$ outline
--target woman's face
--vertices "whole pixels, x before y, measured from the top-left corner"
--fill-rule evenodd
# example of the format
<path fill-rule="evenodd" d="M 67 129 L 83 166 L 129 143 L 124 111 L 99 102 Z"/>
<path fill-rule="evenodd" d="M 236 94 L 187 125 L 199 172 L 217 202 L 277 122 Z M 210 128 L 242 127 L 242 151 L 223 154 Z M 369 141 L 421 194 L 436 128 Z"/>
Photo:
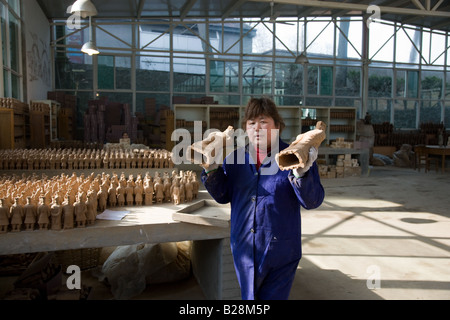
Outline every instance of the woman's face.
<path fill-rule="evenodd" d="M 276 126 L 272 117 L 264 115 L 260 115 L 253 119 L 249 119 L 246 123 L 246 131 L 248 135 L 249 139 L 251 143 L 259 148 L 270 148 L 271 144 L 272 137 L 278 137 L 278 132 L 274 131 L 280 129 Z"/>

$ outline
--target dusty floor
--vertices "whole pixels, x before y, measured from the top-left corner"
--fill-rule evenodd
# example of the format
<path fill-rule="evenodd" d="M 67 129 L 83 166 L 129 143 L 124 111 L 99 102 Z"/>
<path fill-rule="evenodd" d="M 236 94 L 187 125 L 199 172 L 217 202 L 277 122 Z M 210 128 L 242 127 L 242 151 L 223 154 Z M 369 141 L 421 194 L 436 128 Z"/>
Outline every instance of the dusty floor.
<path fill-rule="evenodd" d="M 449 207 L 450 173 L 420 172 L 405 168 L 385 167 L 373 167 L 367 176 L 359 178 L 329 179 L 322 180 L 326 193 L 325 202 L 316 210 L 302 211 L 303 257 L 298 268 L 290 299 L 328 300 L 333 299 L 450 299 L 450 211 Z M 152 285 L 133 299 L 201 299 L 205 298 L 194 277 L 172 284 Z M 85 271 L 82 276 L 83 285 L 92 287 L 90 298 L 101 300 L 113 299 L 112 293 L 105 284 L 97 281 L 90 271 Z M 0 298 L 12 285 L 14 277 L 0 277 Z M 102 259 L 106 258 L 112 248 L 104 249 Z"/>
<path fill-rule="evenodd" d="M 326 191 L 326 199 L 320 208 L 309 212 L 303 211 L 303 257 L 300 263 L 290 299 L 450 299 L 450 198 L 450 171 L 444 174 L 433 171 L 427 173 L 406 169 L 391 167 L 373 167 L 368 177 L 356 178 L 322 180 Z"/>

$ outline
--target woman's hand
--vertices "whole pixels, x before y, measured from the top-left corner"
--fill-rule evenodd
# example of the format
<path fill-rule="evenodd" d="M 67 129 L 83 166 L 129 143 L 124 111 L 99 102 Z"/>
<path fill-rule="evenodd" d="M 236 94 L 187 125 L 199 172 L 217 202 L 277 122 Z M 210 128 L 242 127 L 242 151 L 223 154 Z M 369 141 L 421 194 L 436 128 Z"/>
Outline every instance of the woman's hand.
<path fill-rule="evenodd" d="M 303 176 L 310 168 L 313 164 L 316 159 L 317 159 L 318 155 L 318 149 L 314 148 L 316 147 L 311 147 L 309 151 L 308 158 L 308 160 L 304 168 L 297 168 L 293 169 L 293 173 L 296 178 L 299 178 Z"/>

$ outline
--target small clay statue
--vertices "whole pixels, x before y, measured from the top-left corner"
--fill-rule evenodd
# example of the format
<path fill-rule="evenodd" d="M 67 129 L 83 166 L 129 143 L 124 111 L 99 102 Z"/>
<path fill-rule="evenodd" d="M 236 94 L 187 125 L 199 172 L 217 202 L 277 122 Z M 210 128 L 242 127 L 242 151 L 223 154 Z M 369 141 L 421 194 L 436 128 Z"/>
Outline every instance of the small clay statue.
<path fill-rule="evenodd" d="M 96 206 L 97 198 L 95 194 L 94 193 L 90 193 L 89 195 L 88 193 L 86 204 L 86 223 L 87 225 L 91 225 L 94 224 L 96 217 L 97 212 L 96 211 Z"/>
<path fill-rule="evenodd" d="M 26 199 L 26 203 L 24 207 L 24 212 L 25 218 L 24 222 L 25 226 L 25 230 L 29 231 L 34 230 L 34 227 L 36 222 L 37 214 L 37 210 L 36 205 L 32 203 L 32 198 L 33 197 L 29 196 Z"/>
<path fill-rule="evenodd" d="M 135 189 L 134 187 L 135 198 L 136 199 L 134 199 L 137 206 L 141 206 L 143 201 L 143 189 L 141 185 L 142 184 L 136 184 Z"/>
<path fill-rule="evenodd" d="M 151 181 L 152 180 L 146 180 L 146 181 L 144 184 L 144 201 L 145 205 L 152 205 L 153 201 L 153 193 L 154 189 L 153 184 Z"/>
<path fill-rule="evenodd" d="M 62 228 L 62 208 L 59 202 L 59 197 L 55 196 L 51 205 L 51 211 L 50 209 L 51 215 L 51 229 L 54 230 L 61 230 Z"/>
<path fill-rule="evenodd" d="M 97 194 L 98 204 L 98 211 L 103 212 L 106 208 L 108 196 L 108 192 L 106 188 L 106 186 L 102 186 L 98 192 Z"/>
<path fill-rule="evenodd" d="M 169 177 L 165 177 L 163 185 L 164 185 L 164 200 L 165 202 L 169 202 L 171 199 L 171 191 L 170 191 L 172 183 Z"/>
<path fill-rule="evenodd" d="M 9 223 L 9 211 L 7 207 L 4 202 L 4 199 L 0 199 L 0 233 L 4 233 L 8 231 Z"/>
<path fill-rule="evenodd" d="M 63 227 L 63 229 L 72 229 L 74 226 L 74 208 L 73 204 L 71 204 L 69 195 L 66 195 L 66 196 L 63 203 L 62 204 Z"/>
<path fill-rule="evenodd" d="M 11 231 L 16 232 L 20 231 L 23 223 L 24 215 L 23 209 L 22 205 L 20 205 L 18 196 L 14 200 L 14 204 L 11 206 L 10 211 L 10 217 Z"/>
<path fill-rule="evenodd" d="M 180 178 L 180 183 L 179 188 L 180 186 L 179 199 L 180 203 L 184 203 L 186 199 L 185 192 L 185 185 L 184 178 L 182 178 L 181 180 Z"/>
<path fill-rule="evenodd" d="M 108 202 L 111 207 L 115 207 L 117 203 L 116 188 L 112 182 L 108 190 Z"/>
<path fill-rule="evenodd" d="M 126 202 L 128 206 L 132 206 L 134 202 L 134 189 L 130 180 L 128 180 L 126 188 L 125 187 Z"/>
<path fill-rule="evenodd" d="M 50 222 L 49 218 L 50 216 L 50 208 L 46 203 L 46 199 L 44 196 L 40 196 L 39 200 L 39 204 L 37 208 L 38 220 L 39 230 L 47 230 Z"/>
<path fill-rule="evenodd" d="M 124 206 L 125 202 L 125 189 L 119 182 L 119 185 L 116 190 L 117 198 L 117 205 L 120 207 Z"/>
<path fill-rule="evenodd" d="M 154 187 L 156 202 L 157 204 L 163 203 L 164 197 L 164 186 L 161 181 L 161 177 L 157 177 L 155 182 Z"/>
<path fill-rule="evenodd" d="M 86 205 L 82 200 L 80 195 L 77 195 L 76 201 L 74 204 L 74 214 L 76 225 L 77 228 L 81 228 L 86 226 L 86 215 L 87 209 Z"/>
<path fill-rule="evenodd" d="M 192 201 L 193 197 L 193 184 L 188 179 L 185 184 L 185 201 L 188 202 Z"/>
<path fill-rule="evenodd" d="M 179 179 L 177 178 L 172 185 L 171 189 L 172 197 L 172 203 L 176 205 L 180 204 L 180 190 Z"/>

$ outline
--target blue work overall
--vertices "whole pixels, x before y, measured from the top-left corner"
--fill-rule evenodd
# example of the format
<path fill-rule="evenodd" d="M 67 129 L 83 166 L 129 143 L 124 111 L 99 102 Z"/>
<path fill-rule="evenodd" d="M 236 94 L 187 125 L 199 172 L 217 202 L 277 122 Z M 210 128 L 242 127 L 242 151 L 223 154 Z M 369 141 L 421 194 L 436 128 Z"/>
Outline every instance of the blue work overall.
<path fill-rule="evenodd" d="M 218 203 L 231 203 L 231 228 L 230 241 L 237 276 L 241 289 L 241 295 L 244 300 L 262 299 L 267 300 L 279 300 L 288 299 L 298 264 L 302 254 L 301 245 L 301 224 L 300 207 L 307 209 L 314 209 L 321 205 L 324 198 L 324 190 L 321 184 L 316 162 L 301 178 L 296 178 L 290 170 L 283 171 L 278 168 L 274 156 L 269 155 L 258 170 L 247 146 L 234 151 L 225 158 L 223 165 L 214 172 L 207 175 L 203 170 L 201 178 L 203 183 L 210 194 Z M 289 145 L 279 139 L 279 151 L 284 149 Z"/>

